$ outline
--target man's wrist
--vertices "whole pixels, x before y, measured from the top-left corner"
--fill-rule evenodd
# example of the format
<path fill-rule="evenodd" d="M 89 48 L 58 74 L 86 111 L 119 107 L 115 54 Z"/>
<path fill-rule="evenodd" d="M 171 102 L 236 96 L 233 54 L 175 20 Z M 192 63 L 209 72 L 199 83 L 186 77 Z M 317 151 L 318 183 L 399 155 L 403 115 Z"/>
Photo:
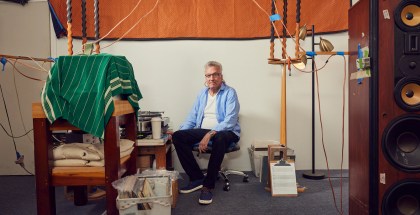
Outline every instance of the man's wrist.
<path fill-rule="evenodd" d="M 217 132 L 213 130 L 212 130 L 207 133 L 211 136 L 209 137 L 213 137 Z"/>

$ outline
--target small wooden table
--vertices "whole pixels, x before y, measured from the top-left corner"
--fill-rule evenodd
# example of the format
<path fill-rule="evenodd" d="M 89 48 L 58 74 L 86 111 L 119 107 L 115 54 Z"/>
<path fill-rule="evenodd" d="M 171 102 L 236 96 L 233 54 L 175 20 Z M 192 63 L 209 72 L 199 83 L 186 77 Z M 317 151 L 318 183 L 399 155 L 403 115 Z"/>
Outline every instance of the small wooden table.
<path fill-rule="evenodd" d="M 136 123 L 135 112 L 130 103 L 126 100 L 122 101 L 114 101 L 115 109 L 105 128 L 104 148 L 105 162 L 104 167 L 56 167 L 50 166 L 49 159 L 52 159 L 52 140 L 51 136 L 53 130 L 81 130 L 64 120 L 57 120 L 51 125 L 45 115 L 41 102 L 32 104 L 32 111 L 34 134 L 34 142 L 35 148 L 34 152 L 37 204 L 37 214 L 42 215 L 56 215 L 55 194 L 55 186 L 76 186 L 75 195 L 75 204 L 85 204 L 87 200 L 87 185 L 104 185 L 106 193 L 106 209 L 108 215 L 117 215 L 119 212 L 116 206 L 117 190 L 113 188 L 111 183 L 125 175 L 131 175 L 136 173 L 136 160 L 137 154 L 135 150 L 128 156 L 120 158 L 120 154 L 114 152 L 119 151 L 119 143 L 120 139 L 119 130 L 119 125 L 126 124 L 127 139 L 136 141 Z"/>
<path fill-rule="evenodd" d="M 158 140 L 148 139 L 138 139 L 137 142 L 138 150 L 138 154 L 139 156 L 144 155 L 154 155 L 156 160 L 156 169 L 162 169 L 173 170 L 172 155 L 171 147 L 172 145 L 171 136 L 167 134 L 163 138 Z"/>

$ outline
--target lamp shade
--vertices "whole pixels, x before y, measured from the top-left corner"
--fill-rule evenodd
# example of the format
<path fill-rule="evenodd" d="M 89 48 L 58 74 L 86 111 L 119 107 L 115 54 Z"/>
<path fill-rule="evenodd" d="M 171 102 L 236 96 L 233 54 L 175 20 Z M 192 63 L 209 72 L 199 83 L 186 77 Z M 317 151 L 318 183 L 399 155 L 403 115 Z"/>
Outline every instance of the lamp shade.
<path fill-rule="evenodd" d="M 306 53 L 301 53 L 300 55 L 299 53 L 300 62 L 292 64 L 295 65 L 293 66 L 300 70 L 303 70 L 306 66 L 307 62 L 307 58 Z"/>
<path fill-rule="evenodd" d="M 326 52 L 331 52 L 334 48 L 334 47 L 331 42 L 327 41 L 329 40 L 323 39 L 321 36 L 319 46 L 321 51 Z"/>
<path fill-rule="evenodd" d="M 304 41 L 307 35 L 307 29 L 306 24 L 304 25 L 303 26 L 299 28 L 299 39 L 303 40 Z"/>

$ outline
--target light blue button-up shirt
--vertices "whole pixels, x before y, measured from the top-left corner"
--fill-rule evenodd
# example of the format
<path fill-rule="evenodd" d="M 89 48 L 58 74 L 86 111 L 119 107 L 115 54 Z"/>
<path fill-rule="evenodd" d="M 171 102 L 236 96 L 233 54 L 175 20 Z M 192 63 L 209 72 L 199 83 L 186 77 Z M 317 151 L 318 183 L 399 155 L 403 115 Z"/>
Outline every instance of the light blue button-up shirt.
<path fill-rule="evenodd" d="M 216 102 L 216 115 L 218 123 L 212 130 L 219 131 L 225 130 L 229 130 L 235 133 L 240 138 L 240 131 L 241 131 L 238 118 L 240 107 L 239 101 L 235 89 L 223 83 L 217 95 Z M 184 122 L 180 127 L 180 130 L 190 129 L 197 128 L 201 128 L 202 121 L 204 117 L 204 110 L 206 106 L 209 88 L 205 88 L 200 91 L 194 104 L 192 109 Z"/>

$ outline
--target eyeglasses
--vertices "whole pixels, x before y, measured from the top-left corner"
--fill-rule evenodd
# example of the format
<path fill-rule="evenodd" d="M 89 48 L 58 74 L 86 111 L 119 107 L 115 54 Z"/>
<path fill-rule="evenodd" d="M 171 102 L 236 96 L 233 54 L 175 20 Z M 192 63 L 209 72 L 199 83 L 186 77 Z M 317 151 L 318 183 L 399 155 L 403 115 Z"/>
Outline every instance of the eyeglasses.
<path fill-rule="evenodd" d="M 221 73 L 216 73 L 218 72 L 211 74 L 205 74 L 205 77 L 208 78 L 212 77 L 217 78 L 221 76 Z"/>

